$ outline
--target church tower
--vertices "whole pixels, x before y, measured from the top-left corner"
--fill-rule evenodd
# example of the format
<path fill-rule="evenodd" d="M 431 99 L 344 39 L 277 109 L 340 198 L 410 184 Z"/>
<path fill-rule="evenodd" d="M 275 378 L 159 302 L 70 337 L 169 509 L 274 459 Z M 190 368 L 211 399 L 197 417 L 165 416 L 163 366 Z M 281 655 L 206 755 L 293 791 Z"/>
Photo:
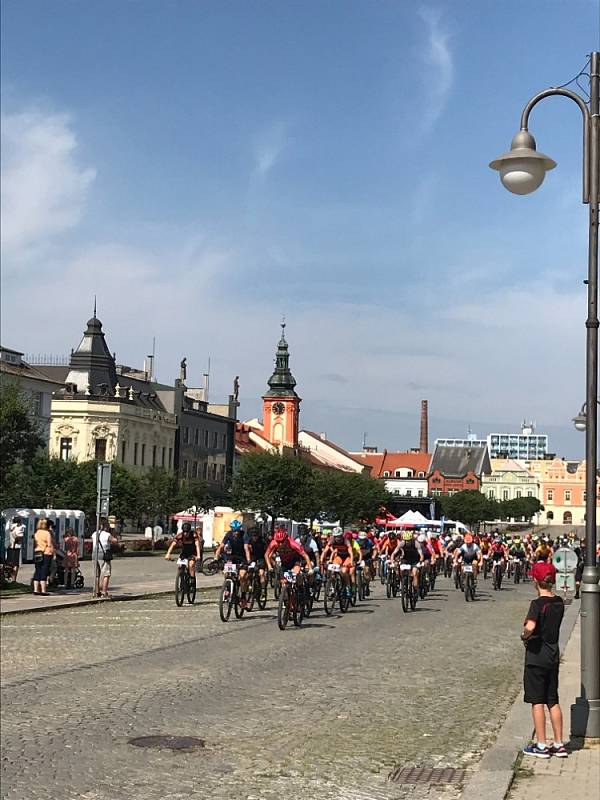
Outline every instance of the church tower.
<path fill-rule="evenodd" d="M 290 448 L 297 449 L 298 445 L 299 419 L 299 408 L 301 400 L 295 390 L 296 382 L 289 368 L 289 359 L 288 344 L 285 337 L 285 322 L 281 322 L 282 333 L 279 341 L 275 359 L 275 370 L 268 382 L 269 389 L 263 397 L 263 426 L 265 438 L 274 445 L 283 448 Z"/>

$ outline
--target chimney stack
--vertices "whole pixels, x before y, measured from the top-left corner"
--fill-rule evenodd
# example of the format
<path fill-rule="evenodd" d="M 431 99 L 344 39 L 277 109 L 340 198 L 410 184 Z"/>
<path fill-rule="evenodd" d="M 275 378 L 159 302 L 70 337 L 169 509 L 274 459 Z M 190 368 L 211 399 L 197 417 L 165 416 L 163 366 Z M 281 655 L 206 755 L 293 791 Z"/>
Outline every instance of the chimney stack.
<path fill-rule="evenodd" d="M 420 426 L 420 452 L 424 453 L 428 452 L 428 400 L 422 400 L 421 403 Z"/>

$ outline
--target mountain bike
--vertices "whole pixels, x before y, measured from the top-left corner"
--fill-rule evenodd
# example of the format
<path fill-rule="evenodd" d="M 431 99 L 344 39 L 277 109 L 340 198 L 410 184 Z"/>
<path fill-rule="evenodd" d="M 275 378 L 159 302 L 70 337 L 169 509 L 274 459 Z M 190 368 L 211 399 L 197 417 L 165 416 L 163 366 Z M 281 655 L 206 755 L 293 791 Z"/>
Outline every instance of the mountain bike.
<path fill-rule="evenodd" d="M 418 594 L 418 590 L 413 586 L 412 569 L 412 565 L 408 564 L 400 564 L 401 578 L 400 577 L 401 590 L 401 600 L 403 612 L 407 613 L 409 609 L 415 610 L 417 604 Z"/>
<path fill-rule="evenodd" d="M 305 607 L 305 585 L 299 585 L 298 581 L 299 575 L 291 571 L 286 571 L 281 580 L 281 591 L 279 596 L 277 620 L 279 629 L 284 631 L 291 616 L 296 627 L 300 626 L 304 617 Z M 302 580 L 302 584 L 306 582 Z"/>
<path fill-rule="evenodd" d="M 492 563 L 490 558 L 488 554 L 484 554 L 483 557 L 483 577 L 486 581 L 490 575 L 492 571 Z"/>
<path fill-rule="evenodd" d="M 266 577 L 264 587 L 261 583 L 258 569 L 256 569 L 256 562 L 251 562 L 248 567 L 249 579 L 249 590 L 247 600 L 247 610 L 252 612 L 255 602 L 260 610 L 264 610 L 267 603 L 267 588 Z"/>
<path fill-rule="evenodd" d="M 186 595 L 189 604 L 194 604 L 196 593 L 196 579 L 195 575 L 190 575 L 188 567 L 188 559 L 180 557 L 177 561 L 177 569 L 175 587 L 175 600 L 178 607 L 182 606 Z"/>
<path fill-rule="evenodd" d="M 503 576 L 503 567 L 501 561 L 496 561 L 493 566 L 492 577 L 492 584 L 494 590 L 500 590 L 502 582 Z"/>
<path fill-rule="evenodd" d="M 475 582 L 473 568 L 472 564 L 464 564 L 462 569 L 464 576 L 463 582 L 465 599 L 468 603 L 469 600 L 474 601 L 475 599 Z"/>
<path fill-rule="evenodd" d="M 378 576 L 380 580 L 381 585 L 384 585 L 386 581 L 387 568 L 388 560 L 385 555 L 380 555 L 378 558 Z"/>
<path fill-rule="evenodd" d="M 514 584 L 519 584 L 522 578 L 522 574 L 523 566 L 521 560 L 517 558 L 514 568 L 514 573 L 513 578 Z"/>
<path fill-rule="evenodd" d="M 224 566 L 224 581 L 221 590 L 219 601 L 219 609 L 220 617 L 223 622 L 228 622 L 233 608 L 236 618 L 242 618 L 244 610 L 241 605 L 241 596 L 239 578 L 237 573 L 238 569 L 237 565 L 231 562 L 226 562 Z"/>
<path fill-rule="evenodd" d="M 350 599 L 346 593 L 346 588 L 342 580 L 340 572 L 340 565 L 330 563 L 327 567 L 327 576 L 325 582 L 323 594 L 324 596 L 324 607 L 325 613 L 329 616 L 333 613 L 336 603 L 339 604 L 340 611 L 344 613 L 348 610 Z"/>
<path fill-rule="evenodd" d="M 397 561 L 388 563 L 386 579 L 386 594 L 387 598 L 396 597 L 400 588 L 399 583 L 399 578 L 397 566 Z"/>

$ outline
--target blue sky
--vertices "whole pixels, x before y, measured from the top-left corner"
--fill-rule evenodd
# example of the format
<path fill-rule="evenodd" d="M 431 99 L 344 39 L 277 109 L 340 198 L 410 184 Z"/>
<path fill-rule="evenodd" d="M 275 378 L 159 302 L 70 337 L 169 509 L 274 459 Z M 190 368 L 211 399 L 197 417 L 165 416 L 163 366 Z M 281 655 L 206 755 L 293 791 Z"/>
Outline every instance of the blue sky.
<path fill-rule="evenodd" d="M 68 353 L 78 342 L 96 293 L 109 344 L 123 363 L 140 364 L 156 335 L 158 377 L 171 381 L 185 354 L 192 383 L 199 383 L 210 355 L 214 399 L 227 393 L 236 374 L 241 376 L 242 417 L 256 415 L 271 367 L 281 313 L 286 313 L 293 369 L 303 399 L 303 424 L 358 450 L 365 430 L 370 443 L 393 450 L 418 444 L 418 400 L 429 399 L 432 435 L 463 435 L 469 422 L 477 434 L 516 428 L 524 417 L 535 419 L 556 450 L 571 458 L 583 455 L 583 439 L 569 424 L 584 399 L 585 286 L 587 213 L 580 199 L 580 113 L 560 98 L 544 102 L 531 117 L 539 148 L 559 162 L 538 193 L 524 198 L 508 195 L 486 164 L 509 146 L 524 102 L 540 89 L 568 81 L 584 65 L 588 51 L 599 46 L 598 0 L 408 2 L 376 0 L 254 2 L 5 0 L 2 6 L 3 344 L 29 352 Z"/>

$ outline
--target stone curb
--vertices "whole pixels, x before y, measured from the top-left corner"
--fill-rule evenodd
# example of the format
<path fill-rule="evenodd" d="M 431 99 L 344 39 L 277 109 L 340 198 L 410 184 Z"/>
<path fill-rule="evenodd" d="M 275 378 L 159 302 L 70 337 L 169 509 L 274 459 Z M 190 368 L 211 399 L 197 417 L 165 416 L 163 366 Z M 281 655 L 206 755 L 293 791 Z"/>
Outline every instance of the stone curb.
<path fill-rule="evenodd" d="M 522 748 L 530 738 L 532 728 L 530 708 L 522 701 L 521 693 L 518 694 L 493 745 L 486 751 L 476 771 L 465 787 L 461 795 L 461 800 L 505 800 L 513 782 L 515 766 Z M 561 630 L 559 645 L 562 654 L 570 638 L 579 615 L 580 605 L 574 601 L 566 610 Z"/>
<path fill-rule="evenodd" d="M 144 599 L 172 594 L 174 590 L 170 589 L 169 590 L 151 591 L 141 593 L 121 595 L 112 595 L 109 601 L 99 598 L 92 598 L 72 601 L 58 605 L 43 606 L 34 608 L 16 609 L 0 610 L 0 617 L 21 614 L 42 613 L 50 611 L 59 611 L 63 609 L 71 609 L 75 607 L 87 606 L 101 603 L 112 602 L 120 602 Z M 220 586 L 204 586 L 197 588 L 197 593 L 204 593 L 220 588 Z"/>

